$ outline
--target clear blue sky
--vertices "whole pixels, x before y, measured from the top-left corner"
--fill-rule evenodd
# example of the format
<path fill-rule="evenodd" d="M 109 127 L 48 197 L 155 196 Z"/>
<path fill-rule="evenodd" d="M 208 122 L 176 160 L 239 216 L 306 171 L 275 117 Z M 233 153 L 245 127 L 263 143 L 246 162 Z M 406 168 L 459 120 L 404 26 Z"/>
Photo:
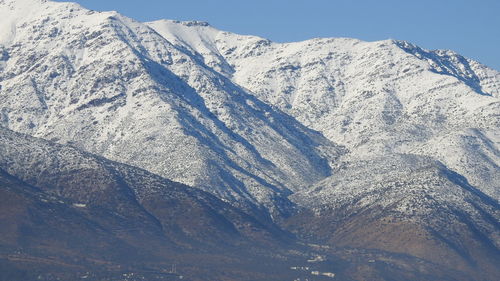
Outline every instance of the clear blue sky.
<path fill-rule="evenodd" d="M 84 7 L 96 10 L 116 10 L 125 15 L 141 21 L 149 21 L 158 19 L 197 20 L 207 21 L 216 28 L 242 34 L 258 35 L 279 42 L 297 41 L 317 37 L 350 37 L 370 41 L 389 39 L 407 40 L 427 49 L 452 49 L 465 56 L 471 58 L 500 71 L 500 0 L 319 0 L 138 0 L 134 1 L 120 0 L 76 0 Z"/>

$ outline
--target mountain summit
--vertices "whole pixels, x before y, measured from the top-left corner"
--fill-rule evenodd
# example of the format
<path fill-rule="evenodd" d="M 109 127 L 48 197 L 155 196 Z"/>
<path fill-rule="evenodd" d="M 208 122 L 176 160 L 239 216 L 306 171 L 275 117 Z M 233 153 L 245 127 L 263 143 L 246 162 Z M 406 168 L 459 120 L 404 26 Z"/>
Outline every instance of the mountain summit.
<path fill-rule="evenodd" d="M 88 10 L 76 4 L 36 0 L 0 1 L 0 125 L 23 135 L 38 148 L 42 139 L 64 151 L 71 148 L 104 159 L 94 161 L 132 167 L 131 178 L 145 172 L 133 187 L 162 211 L 165 201 L 153 199 L 160 193 L 138 185 L 150 185 L 183 193 L 173 181 L 204 190 L 183 206 L 189 214 L 191 206 L 211 202 L 205 210 L 211 214 L 220 206 L 230 209 L 207 226 L 217 235 L 227 235 L 223 221 L 242 223 L 255 230 L 296 239 L 292 253 L 301 252 L 295 245 L 308 245 L 328 258 L 322 270 L 333 268 L 346 280 L 399 278 L 409 280 L 496 280 L 500 275 L 497 266 L 500 250 L 500 72 L 448 50 L 426 50 L 408 42 L 393 40 L 368 42 L 347 38 L 319 38 L 295 43 L 276 43 L 260 37 L 241 35 L 219 30 L 205 22 L 164 20 L 142 23 L 113 12 L 99 12 Z M 23 148 L 16 152 L 14 141 L 9 141 L 8 149 L 0 155 L 0 172 L 5 171 L 4 185 L 26 188 L 39 185 L 44 193 L 43 174 L 61 170 L 57 163 L 73 163 L 63 155 L 34 172 L 21 155 L 28 152 L 26 141 L 19 141 Z M 133 209 L 123 213 L 135 224 L 145 211 L 129 200 Z M 77 188 L 85 189 L 85 204 L 92 204 L 92 184 L 67 186 L 78 195 Z M 1 132 L 11 140 L 24 138 L 3 128 Z M 169 237 L 185 243 L 187 235 Z M 245 235 L 253 236 L 255 232 L 246 229 Z M 149 179 L 164 182 L 159 187 Z M 154 228 L 153 217 L 146 227 Z M 278 238 L 264 243 L 280 243 Z"/>
<path fill-rule="evenodd" d="M 147 26 L 113 12 L 98 13 L 84 9 L 73 4 L 47 2 L 28 17 L 15 17 L 11 25 L 15 27 L 9 43 L 2 46 L 3 55 L 1 73 L 2 125 L 21 132 L 63 143 L 70 143 L 90 152 L 143 168 L 176 181 L 202 188 L 232 202 L 255 206 L 265 205 L 270 209 L 285 213 L 288 206 L 282 199 L 295 190 L 308 186 L 330 174 L 329 160 L 339 154 L 340 149 L 320 134 L 304 126 L 292 117 L 259 100 L 241 87 L 202 63 L 198 57 L 171 43 Z"/>
<path fill-rule="evenodd" d="M 500 199 L 499 181 L 498 130 L 500 126 L 500 73 L 454 52 L 445 50 L 429 51 L 407 42 L 391 40 L 368 42 L 345 38 L 314 39 L 295 43 L 276 43 L 254 36 L 243 36 L 217 30 L 209 26 L 190 26 L 179 22 L 162 20 L 148 24 L 170 41 L 202 57 L 204 62 L 236 83 L 250 90 L 253 95 L 289 114 L 308 127 L 321 132 L 330 140 L 349 149 L 352 155 L 363 158 L 400 153 L 430 156 L 444 163 L 454 170 L 466 176 L 471 182 L 496 199 Z M 469 153 L 477 149 L 480 153 Z"/>

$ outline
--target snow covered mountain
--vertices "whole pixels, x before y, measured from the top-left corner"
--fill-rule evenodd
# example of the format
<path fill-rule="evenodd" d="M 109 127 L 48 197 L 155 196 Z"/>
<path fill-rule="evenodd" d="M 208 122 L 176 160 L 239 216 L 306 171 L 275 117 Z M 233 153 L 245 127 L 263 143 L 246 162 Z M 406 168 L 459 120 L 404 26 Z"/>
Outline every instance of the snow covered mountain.
<path fill-rule="evenodd" d="M 305 241 L 323 243 L 325 247 L 347 247 L 411 257 L 413 264 L 402 266 L 401 273 L 420 268 L 416 259 L 440 266 L 424 276 L 444 276 L 453 271 L 464 273 L 462 280 L 487 280 L 500 275 L 495 265 L 500 255 L 500 72 L 450 51 L 429 51 L 407 42 L 392 40 L 369 42 L 345 38 L 314 39 L 296 43 L 275 43 L 261 37 L 240 35 L 218 30 L 204 22 L 162 20 L 143 24 L 114 12 L 94 12 L 72 3 L 59 3 L 42 0 L 0 0 L 0 125 L 19 132 L 76 148 L 120 162 L 135 166 L 169 179 L 200 188 L 252 214 L 268 225 L 276 221 Z M 7 173 L 9 164 L 23 170 L 19 159 L 9 162 L 0 154 Z M 408 279 L 429 279 L 417 274 Z"/>
<path fill-rule="evenodd" d="M 339 153 L 339 149 L 320 134 L 304 126 L 293 118 L 262 102 L 222 75 L 200 62 L 199 58 L 174 45 L 145 25 L 113 12 L 99 13 L 87 10 L 75 4 L 28 0 L 2 2 L 1 17 L 1 29 L 11 31 L 2 37 L 2 66 L 0 74 L 1 124 L 14 130 L 63 143 L 70 143 L 83 149 L 119 161 L 137 166 L 174 180 L 207 190 L 226 200 L 243 205 L 264 205 L 272 210 L 282 208 L 281 212 L 287 212 L 286 195 L 330 175 L 329 162 Z"/>
<path fill-rule="evenodd" d="M 402 153 L 430 156 L 444 163 L 450 168 L 466 176 L 471 183 L 496 199 L 500 200 L 500 156 L 499 152 L 500 136 L 500 72 L 463 57 L 451 51 L 426 51 L 407 42 L 390 40 L 375 42 L 368 42 L 344 38 L 314 39 L 302 42 L 279 44 L 259 37 L 238 35 L 218 30 L 206 24 L 162 20 L 148 24 L 169 40 L 200 56 L 206 64 L 225 75 L 237 84 L 249 89 L 253 95 L 295 117 L 303 124 L 321 132 L 332 141 L 344 146 L 360 159 Z"/>

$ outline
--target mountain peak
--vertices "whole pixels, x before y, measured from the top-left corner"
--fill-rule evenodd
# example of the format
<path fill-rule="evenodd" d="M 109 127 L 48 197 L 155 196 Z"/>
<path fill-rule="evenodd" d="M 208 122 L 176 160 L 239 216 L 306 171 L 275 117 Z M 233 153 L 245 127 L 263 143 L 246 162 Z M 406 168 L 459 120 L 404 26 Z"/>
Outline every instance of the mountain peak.
<path fill-rule="evenodd" d="M 4 5 L 12 7 L 24 7 L 35 4 L 41 4 L 46 3 L 51 1 L 45 0 L 0 0 L 0 5 Z"/>
<path fill-rule="evenodd" d="M 193 26 L 197 26 L 206 27 L 211 25 L 207 22 L 203 21 L 182 21 L 174 20 L 173 23 L 181 24 L 189 27 Z"/>

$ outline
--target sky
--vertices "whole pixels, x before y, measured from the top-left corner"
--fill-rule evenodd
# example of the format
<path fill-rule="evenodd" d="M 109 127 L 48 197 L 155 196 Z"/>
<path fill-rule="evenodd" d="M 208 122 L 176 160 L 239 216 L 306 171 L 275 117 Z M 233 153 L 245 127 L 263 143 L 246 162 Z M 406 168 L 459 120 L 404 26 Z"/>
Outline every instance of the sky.
<path fill-rule="evenodd" d="M 393 39 L 409 41 L 426 49 L 450 49 L 500 71 L 500 0 L 312 0 L 139 0 L 134 1 L 124 0 L 75 0 L 84 7 L 99 11 L 114 10 L 140 21 L 151 21 L 159 19 L 192 20 L 206 21 L 216 28 L 236 33 L 261 36 L 277 42 L 286 42 L 299 41 L 319 37 L 347 37 L 370 41 Z"/>

